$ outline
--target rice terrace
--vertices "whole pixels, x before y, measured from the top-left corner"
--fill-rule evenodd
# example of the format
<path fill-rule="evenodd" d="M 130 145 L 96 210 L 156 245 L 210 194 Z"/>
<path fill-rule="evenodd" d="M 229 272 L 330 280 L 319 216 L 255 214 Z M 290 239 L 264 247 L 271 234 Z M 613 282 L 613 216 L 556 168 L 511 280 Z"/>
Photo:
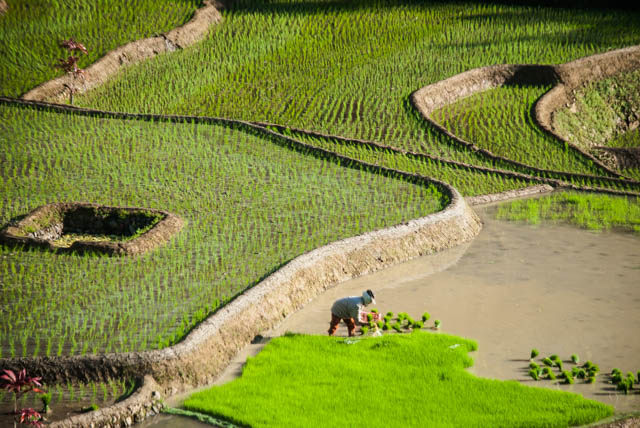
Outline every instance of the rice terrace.
<path fill-rule="evenodd" d="M 305 427 L 309 426 L 492 427 L 640 426 L 640 19 L 639 8 L 604 1 L 248 0 L 0 0 L 0 426 L 103 427 Z M 334 337 L 327 336 L 333 301 L 371 289 L 376 295 L 352 338 L 342 324 Z"/>

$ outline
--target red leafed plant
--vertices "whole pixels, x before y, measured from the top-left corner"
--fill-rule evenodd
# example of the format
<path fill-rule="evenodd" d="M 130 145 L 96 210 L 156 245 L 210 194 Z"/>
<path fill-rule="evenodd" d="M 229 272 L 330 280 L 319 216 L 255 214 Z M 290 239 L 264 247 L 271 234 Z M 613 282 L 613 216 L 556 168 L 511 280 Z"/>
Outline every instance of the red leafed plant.
<path fill-rule="evenodd" d="M 75 51 L 80 51 L 84 53 L 85 54 L 87 54 L 87 50 L 84 45 L 76 41 L 72 38 L 69 38 L 71 39 L 61 41 L 60 46 L 66 49 L 70 52 Z"/>
<path fill-rule="evenodd" d="M 18 413 L 19 419 L 20 424 L 24 424 L 30 426 L 43 427 L 42 419 L 43 419 L 41 414 L 32 408 L 21 409 Z"/>
<path fill-rule="evenodd" d="M 60 41 L 60 47 L 64 48 L 68 53 L 68 57 L 59 59 L 57 64 L 54 64 L 54 67 L 64 70 L 65 72 L 73 77 L 73 82 L 63 85 L 69 90 L 70 96 L 70 104 L 73 104 L 73 95 L 76 91 L 75 81 L 79 78 L 84 78 L 84 70 L 78 67 L 78 57 L 73 54 L 76 52 L 82 52 L 83 54 L 87 54 L 87 49 L 83 44 L 76 41 L 72 38 Z"/>
<path fill-rule="evenodd" d="M 3 369 L 4 374 L 0 375 L 0 378 L 3 382 L 2 387 L 6 390 L 13 393 L 14 397 L 14 412 L 16 416 L 20 416 L 20 423 L 26 423 L 30 425 L 40 421 L 41 415 L 33 409 L 23 409 L 19 411 L 17 409 L 17 402 L 20 397 L 29 391 L 33 391 L 39 393 L 43 393 L 44 391 L 40 389 L 41 385 L 41 377 L 28 377 L 25 369 L 19 371 L 17 375 L 14 371 L 7 369 Z M 37 421 L 35 418 L 37 413 Z"/>

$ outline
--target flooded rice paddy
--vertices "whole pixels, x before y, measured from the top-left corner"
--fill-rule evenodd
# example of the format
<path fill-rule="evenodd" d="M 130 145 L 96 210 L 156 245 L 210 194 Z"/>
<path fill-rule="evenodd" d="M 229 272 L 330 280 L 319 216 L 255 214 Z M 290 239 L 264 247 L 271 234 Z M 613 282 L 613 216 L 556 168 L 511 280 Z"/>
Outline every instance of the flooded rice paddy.
<path fill-rule="evenodd" d="M 280 326 L 265 334 L 266 338 L 280 335 L 287 331 L 312 334 L 326 334 L 332 301 L 340 297 L 359 294 L 370 287 L 376 294 L 379 311 L 407 312 L 416 319 L 426 310 L 431 314 L 430 326 L 436 318 L 442 321 L 441 332 L 471 338 L 478 342 L 479 350 L 471 354 L 475 365 L 469 370 L 481 377 L 520 381 L 528 385 L 571 391 L 614 406 L 617 412 L 640 411 L 640 394 L 623 395 L 608 382 L 608 373 L 616 366 L 624 373 L 640 371 L 640 236 L 615 232 L 593 232 L 562 225 L 533 226 L 495 220 L 492 215 L 493 207 L 478 210 L 485 224 L 479 236 L 471 243 L 433 255 L 422 257 L 377 273 L 346 282 L 320 296 L 300 311 L 287 318 Z M 540 358 L 557 353 L 564 361 L 564 368 L 571 370 L 570 355 L 576 353 L 582 362 L 589 360 L 600 366 L 601 372 L 593 385 L 578 379 L 572 386 L 546 380 L 535 382 L 528 375 L 529 354 L 532 348 L 540 350 Z M 241 374 L 242 365 L 247 356 L 257 354 L 264 344 L 247 346 L 217 382 L 222 384 Z M 179 426 L 183 421 L 173 417 L 161 425 L 159 417 L 144 426 Z M 346 327 L 342 324 L 337 335 L 346 335 Z M 181 397 L 175 397 L 170 404 L 177 405 Z"/>

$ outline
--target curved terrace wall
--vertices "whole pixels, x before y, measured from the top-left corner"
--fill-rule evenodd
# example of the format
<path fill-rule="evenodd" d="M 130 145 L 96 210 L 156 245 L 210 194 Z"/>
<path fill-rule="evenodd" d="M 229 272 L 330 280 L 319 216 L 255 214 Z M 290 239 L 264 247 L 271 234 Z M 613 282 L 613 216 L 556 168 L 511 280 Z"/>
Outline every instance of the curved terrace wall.
<path fill-rule="evenodd" d="M 580 67 L 573 65 L 569 67 L 548 65 L 524 65 L 502 64 L 473 69 L 424 87 L 414 92 L 411 96 L 411 102 L 427 122 L 456 142 L 465 146 L 469 149 L 481 153 L 489 158 L 511 164 L 521 168 L 543 174 L 552 174 L 560 176 L 587 177 L 594 177 L 584 174 L 575 174 L 537 168 L 495 154 L 455 135 L 435 121 L 431 116 L 434 111 L 461 99 L 483 91 L 506 85 L 541 85 L 556 84 L 573 75 L 570 71 Z M 620 177 L 619 173 L 609 168 L 598 159 L 571 143 L 567 143 L 569 147 L 586 157 L 613 176 Z"/>
<path fill-rule="evenodd" d="M 592 81 L 604 79 L 619 73 L 640 69 L 640 46 L 634 46 L 594 55 L 560 65 L 556 67 L 560 82 L 539 99 L 535 106 L 535 118 L 539 125 L 550 134 L 563 141 L 569 143 L 564 137 L 557 132 L 554 123 L 554 113 L 561 108 L 568 107 L 574 100 L 575 90 Z"/>
<path fill-rule="evenodd" d="M 84 78 L 74 82 L 71 76 L 66 75 L 47 81 L 24 94 L 22 98 L 29 100 L 54 101 L 61 101 L 68 97 L 68 90 L 65 85 L 75 84 L 78 93 L 82 93 L 101 85 L 122 68 L 165 52 L 169 52 L 189 46 L 203 39 L 211 26 L 221 21 L 222 17 L 216 7 L 217 3 L 212 0 L 203 0 L 203 6 L 196 10 L 191 20 L 182 26 L 161 35 L 134 41 L 110 51 L 103 57 L 85 69 Z"/>

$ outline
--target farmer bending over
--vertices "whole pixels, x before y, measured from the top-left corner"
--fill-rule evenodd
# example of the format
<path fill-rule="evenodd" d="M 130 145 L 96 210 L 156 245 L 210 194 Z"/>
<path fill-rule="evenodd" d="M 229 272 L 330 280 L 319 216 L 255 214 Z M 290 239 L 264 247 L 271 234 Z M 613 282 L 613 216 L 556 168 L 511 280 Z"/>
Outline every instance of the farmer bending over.
<path fill-rule="evenodd" d="M 331 337 L 335 333 L 341 320 L 344 321 L 348 328 L 349 336 L 353 336 L 355 332 L 355 321 L 358 317 L 359 311 L 364 307 L 372 303 L 375 303 L 375 296 L 372 290 L 367 290 L 363 292 L 362 296 L 356 296 L 346 297 L 335 301 L 331 309 L 332 316 L 328 332 Z"/>

